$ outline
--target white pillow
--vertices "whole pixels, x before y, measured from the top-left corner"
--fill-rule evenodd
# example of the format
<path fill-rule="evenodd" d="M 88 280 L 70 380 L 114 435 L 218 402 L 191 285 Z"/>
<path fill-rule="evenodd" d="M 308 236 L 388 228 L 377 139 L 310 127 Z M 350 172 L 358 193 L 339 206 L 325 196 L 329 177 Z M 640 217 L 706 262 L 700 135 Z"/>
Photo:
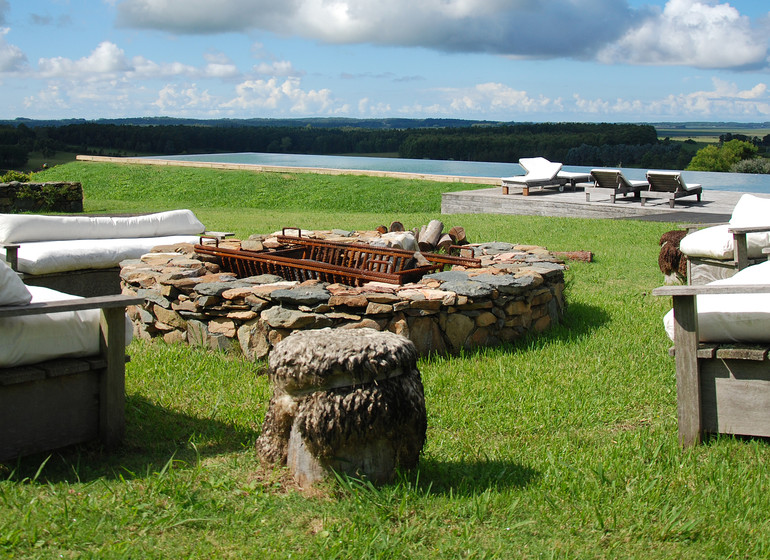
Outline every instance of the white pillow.
<path fill-rule="evenodd" d="M 26 286 L 16 272 L 9 267 L 4 260 L 0 259 L 0 305 L 25 305 L 30 303 L 32 296 Z"/>
<path fill-rule="evenodd" d="M 750 194 L 743 194 L 733 210 L 731 217 L 729 221 L 730 225 L 737 227 L 770 226 L 770 199 L 758 197 Z"/>
<path fill-rule="evenodd" d="M 701 342 L 730 342 L 759 343 L 770 342 L 770 286 L 768 293 L 703 295 L 696 296 L 697 300 L 699 336 Z M 770 284 L 770 262 L 763 262 L 740 271 L 733 277 L 711 282 L 710 285 Z M 673 309 L 664 318 L 664 325 L 669 338 L 674 339 L 674 326 Z"/>
<path fill-rule="evenodd" d="M 0 243 L 20 243 L 25 242 L 82 239 L 137 238 L 171 235 L 195 235 L 203 232 L 205 227 L 190 210 L 175 210 L 146 215 L 121 217 L 101 216 L 60 216 L 0 214 Z"/>
<path fill-rule="evenodd" d="M 17 317 L 0 318 L 0 367 L 11 367 L 35 363 L 56 358 L 92 356 L 99 352 L 100 344 L 100 309 L 88 309 L 87 310 L 63 312 Z M 80 299 L 76 296 L 37 286 L 29 286 L 33 303 Z M 126 331 L 125 336 L 126 346 L 131 342 L 133 327 L 131 321 L 125 316 Z"/>
<path fill-rule="evenodd" d="M 172 245 L 178 243 L 197 243 L 200 237 L 192 235 L 176 235 L 171 236 L 132 238 L 62 240 L 24 243 L 20 245 L 18 256 L 18 269 L 22 272 L 36 275 L 58 273 L 75 270 L 90 269 L 99 269 L 117 267 L 122 260 L 138 258 L 159 245 Z"/>
<path fill-rule="evenodd" d="M 690 233 L 681 240 L 679 247 L 681 252 L 690 257 L 706 257 L 723 260 L 732 259 L 734 250 L 733 245 L 733 235 L 728 231 L 729 225 L 720 225 L 706 228 Z"/>

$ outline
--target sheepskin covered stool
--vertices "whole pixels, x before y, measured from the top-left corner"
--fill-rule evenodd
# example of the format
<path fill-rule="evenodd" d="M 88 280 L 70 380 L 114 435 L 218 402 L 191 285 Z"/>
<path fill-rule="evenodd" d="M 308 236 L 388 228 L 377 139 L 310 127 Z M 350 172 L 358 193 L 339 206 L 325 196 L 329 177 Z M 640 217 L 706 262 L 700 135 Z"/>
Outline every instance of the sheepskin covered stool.
<path fill-rule="evenodd" d="M 333 471 L 365 477 L 375 482 L 385 482 L 392 478 L 396 468 L 408 469 L 416 466 L 425 440 L 427 424 L 423 388 L 420 373 L 416 366 L 417 350 L 410 340 L 400 335 L 367 328 L 345 330 L 326 328 L 295 333 L 278 343 L 269 355 L 269 374 L 273 392 L 256 449 L 262 459 L 269 462 L 287 464 L 299 485 L 306 486 L 323 479 Z"/>

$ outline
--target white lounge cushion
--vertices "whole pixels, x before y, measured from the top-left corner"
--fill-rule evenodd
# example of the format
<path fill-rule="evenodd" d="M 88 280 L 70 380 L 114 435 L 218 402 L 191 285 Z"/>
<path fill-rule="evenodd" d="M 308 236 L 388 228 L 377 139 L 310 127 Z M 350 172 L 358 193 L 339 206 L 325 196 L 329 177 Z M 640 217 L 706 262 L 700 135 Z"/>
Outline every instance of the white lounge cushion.
<path fill-rule="evenodd" d="M 728 231 L 729 225 L 725 224 L 721 225 L 708 227 L 688 234 L 680 241 L 679 247 L 681 252 L 686 255 L 692 257 L 704 257 L 725 260 L 733 258 L 734 250 L 733 235 Z"/>
<path fill-rule="evenodd" d="M 0 318 L 0 367 L 10 367 L 36 363 L 56 358 L 93 356 L 99 353 L 100 335 L 99 329 L 100 313 L 98 309 L 17 317 Z M 33 303 L 76 299 L 80 299 L 75 296 L 42 287 L 29 286 Z M 126 344 L 130 343 L 132 336 L 132 324 L 126 317 Z"/>
<path fill-rule="evenodd" d="M 770 342 L 770 293 L 762 294 L 736 294 L 702 295 L 696 296 L 698 313 L 699 337 L 701 342 L 732 342 L 755 343 Z M 748 267 L 739 272 L 735 276 L 710 283 L 712 285 L 770 284 L 770 261 Z M 664 325 L 669 338 L 674 339 L 674 324 L 673 309 L 664 318 Z"/>
<path fill-rule="evenodd" d="M 20 272 L 35 275 L 57 273 L 75 270 L 111 268 L 117 266 L 122 260 L 139 258 L 157 246 L 179 243 L 197 243 L 200 236 L 190 235 L 173 235 L 157 237 L 102 239 L 85 239 L 31 242 L 21 244 L 18 250 L 18 268 Z"/>
<path fill-rule="evenodd" d="M 770 226 L 770 198 L 764 198 L 749 194 L 743 194 L 734 208 L 729 222 L 732 226 L 739 227 Z"/>
<path fill-rule="evenodd" d="M 139 216 L 114 217 L 106 216 L 59 216 L 0 214 L 0 243 L 21 243 L 25 242 L 82 239 L 134 238 L 188 234 L 192 235 L 202 233 L 205 227 L 190 210 L 175 210 Z"/>
<path fill-rule="evenodd" d="M 729 226 L 738 227 L 745 227 L 770 226 L 770 199 L 744 193 L 739 200 L 733 210 L 729 225 L 712 226 L 689 234 L 680 242 L 680 250 L 686 255 L 694 257 L 705 257 L 723 260 L 732 259 L 734 254 L 734 241 L 733 236 L 728 230 Z M 752 233 L 747 235 L 748 258 L 759 258 L 763 256 L 762 250 L 766 247 L 770 247 L 770 231 L 766 232 Z"/>
<path fill-rule="evenodd" d="M 4 260 L 0 259 L 0 305 L 25 305 L 29 303 L 32 297 L 29 291 L 16 272 L 9 267 Z"/>

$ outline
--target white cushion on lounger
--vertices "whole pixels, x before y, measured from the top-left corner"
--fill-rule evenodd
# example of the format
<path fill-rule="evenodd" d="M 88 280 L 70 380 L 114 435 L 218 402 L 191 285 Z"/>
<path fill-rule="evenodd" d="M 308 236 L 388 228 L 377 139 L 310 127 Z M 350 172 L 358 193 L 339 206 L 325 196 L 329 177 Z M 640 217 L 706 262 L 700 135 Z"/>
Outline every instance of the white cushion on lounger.
<path fill-rule="evenodd" d="M 770 293 L 736 294 L 702 295 L 697 296 L 699 335 L 701 342 L 738 342 L 751 343 L 770 342 Z M 770 284 L 770 262 L 764 262 L 739 271 L 735 276 L 710 283 L 716 285 Z M 664 318 L 664 326 L 669 337 L 673 340 L 674 334 L 674 319 L 672 310 Z"/>
<path fill-rule="evenodd" d="M 100 342 L 100 332 L 99 328 L 100 312 L 97 308 L 88 310 L 16 317 L 0 318 L 0 367 L 10 367 L 35 363 L 56 358 L 92 356 L 99 352 Z M 33 303 L 76 299 L 78 297 L 42 287 L 29 286 Z M 132 325 L 126 317 L 126 344 L 130 343 L 132 336 Z"/>
<path fill-rule="evenodd" d="M 688 256 L 695 257 L 706 257 L 723 260 L 732 259 L 734 251 L 733 244 L 733 236 L 728 230 L 729 224 L 715 226 L 709 227 L 687 234 L 680 242 L 680 247 L 681 252 Z"/>
<path fill-rule="evenodd" d="M 29 303 L 32 297 L 29 291 L 16 272 L 7 265 L 4 260 L 0 259 L 0 305 L 24 305 Z"/>
<path fill-rule="evenodd" d="M 187 234 L 200 234 L 206 229 L 190 210 L 175 210 L 146 215 L 121 217 L 99 216 L 67 216 L 21 215 L 5 214 L 0 216 L 0 242 L 11 243 L 81 239 L 135 238 Z"/>
<path fill-rule="evenodd" d="M 20 272 L 37 275 L 63 272 L 75 270 L 108 268 L 118 266 L 122 260 L 138 258 L 152 250 L 155 246 L 179 243 L 197 243 L 200 236 L 190 235 L 173 235 L 160 237 L 104 239 L 88 239 L 30 242 L 21 244 L 18 250 L 18 268 Z"/>
<path fill-rule="evenodd" d="M 729 223 L 733 226 L 737 227 L 770 226 L 770 199 L 759 197 L 749 194 L 743 194 L 733 210 Z"/>
<path fill-rule="evenodd" d="M 694 257 L 705 257 L 723 260 L 732 259 L 734 254 L 733 235 L 728 230 L 729 226 L 740 227 L 770 226 L 770 199 L 744 193 L 739 200 L 733 210 L 729 225 L 712 226 L 689 234 L 680 241 L 680 250 L 686 255 Z M 747 234 L 748 258 L 759 258 L 763 256 L 762 249 L 770 245 L 770 232 Z"/>

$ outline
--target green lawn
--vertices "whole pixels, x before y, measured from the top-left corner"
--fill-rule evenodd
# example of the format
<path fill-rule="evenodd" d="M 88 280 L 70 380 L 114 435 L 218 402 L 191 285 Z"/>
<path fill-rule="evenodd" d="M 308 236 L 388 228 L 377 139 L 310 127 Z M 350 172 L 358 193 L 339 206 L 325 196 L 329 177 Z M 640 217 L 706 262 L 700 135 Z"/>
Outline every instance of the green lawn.
<path fill-rule="evenodd" d="M 499 348 L 420 360 L 428 413 L 428 439 L 419 468 L 380 488 L 355 480 L 332 481 L 308 493 L 297 488 L 284 470 L 261 467 L 254 449 L 269 395 L 265 363 L 247 363 L 237 356 L 134 340 L 127 369 L 127 436 L 122 448 L 110 455 L 88 446 L 0 467 L 0 556 L 27 558 L 753 558 L 770 557 L 770 448 L 765 441 L 718 438 L 684 451 L 677 444 L 674 366 L 661 321 L 671 302 L 649 295 L 663 280 L 657 265 L 658 237 L 676 224 L 516 216 L 440 215 L 440 193 L 468 185 L 300 174 L 288 175 L 70 162 L 37 175 L 42 180 L 80 180 L 84 184 L 87 212 L 131 212 L 190 207 L 210 229 L 235 231 L 241 237 L 289 226 L 308 228 L 371 228 L 397 219 L 412 228 L 438 217 L 448 226 L 463 225 L 471 241 L 503 241 L 543 245 L 553 250 L 591 250 L 594 263 L 571 262 L 566 275 L 568 308 L 564 323 L 540 336 Z"/>

